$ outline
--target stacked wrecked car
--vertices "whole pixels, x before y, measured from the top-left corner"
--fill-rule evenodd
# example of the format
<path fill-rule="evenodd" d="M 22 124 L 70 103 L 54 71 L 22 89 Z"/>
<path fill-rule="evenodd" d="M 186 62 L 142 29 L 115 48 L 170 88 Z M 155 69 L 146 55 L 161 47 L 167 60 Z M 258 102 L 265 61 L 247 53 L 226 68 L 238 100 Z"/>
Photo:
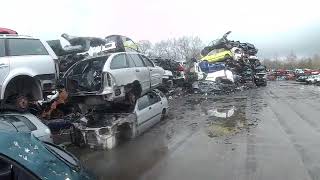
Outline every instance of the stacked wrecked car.
<path fill-rule="evenodd" d="M 200 84 L 215 84 L 220 85 L 221 83 L 226 84 L 234 84 L 239 85 L 244 84 L 249 82 L 253 83 L 258 86 L 267 86 L 266 75 L 266 68 L 262 66 L 259 60 L 256 55 L 258 51 L 253 44 L 247 43 L 242 43 L 238 41 L 231 41 L 226 38 L 231 32 L 229 31 L 221 38 L 212 42 L 201 51 L 201 56 L 202 56 L 200 60 L 193 59 L 193 62 L 196 62 L 199 66 L 201 70 L 194 68 L 196 72 L 200 73 L 204 72 L 205 75 Z M 199 89 L 199 82 L 194 86 Z M 218 89 L 220 88 L 215 85 L 212 85 Z"/>

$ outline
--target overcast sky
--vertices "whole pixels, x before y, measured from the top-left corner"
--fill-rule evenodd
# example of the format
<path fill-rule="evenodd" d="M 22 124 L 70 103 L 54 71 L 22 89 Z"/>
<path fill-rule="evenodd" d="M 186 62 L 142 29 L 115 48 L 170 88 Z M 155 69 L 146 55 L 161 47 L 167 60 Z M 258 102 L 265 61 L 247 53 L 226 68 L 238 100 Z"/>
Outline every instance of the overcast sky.
<path fill-rule="evenodd" d="M 7 27 L 15 30 L 19 33 L 39 37 L 46 40 L 59 38 L 62 33 L 67 33 L 71 35 L 104 37 L 111 34 L 121 34 L 130 37 L 134 40 L 149 40 L 153 42 L 186 35 L 199 36 L 205 43 L 222 36 L 227 30 L 233 30 L 229 39 L 251 42 L 256 45 L 261 56 L 270 57 L 275 55 L 284 56 L 292 50 L 301 56 L 309 56 L 320 51 L 320 5 L 318 0 L 293 0 L 289 1 L 273 0 L 188 0 L 86 0 L 29 0 L 23 1 L 11 0 L 1 2 L 0 19 L 0 27 Z"/>

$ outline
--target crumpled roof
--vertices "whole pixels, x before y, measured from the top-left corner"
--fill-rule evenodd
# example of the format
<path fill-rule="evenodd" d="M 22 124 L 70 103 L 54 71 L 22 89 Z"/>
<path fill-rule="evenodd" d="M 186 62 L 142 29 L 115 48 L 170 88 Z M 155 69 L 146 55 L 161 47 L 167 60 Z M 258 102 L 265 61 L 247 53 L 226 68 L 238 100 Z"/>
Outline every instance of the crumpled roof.
<path fill-rule="evenodd" d="M 70 43 L 70 44 L 74 46 L 75 45 L 81 45 L 83 42 L 88 41 L 90 42 L 90 46 L 92 47 L 96 47 L 99 46 L 104 45 L 106 44 L 106 40 L 102 38 L 94 37 L 81 37 L 71 36 L 65 33 L 60 36 L 64 38 Z"/>

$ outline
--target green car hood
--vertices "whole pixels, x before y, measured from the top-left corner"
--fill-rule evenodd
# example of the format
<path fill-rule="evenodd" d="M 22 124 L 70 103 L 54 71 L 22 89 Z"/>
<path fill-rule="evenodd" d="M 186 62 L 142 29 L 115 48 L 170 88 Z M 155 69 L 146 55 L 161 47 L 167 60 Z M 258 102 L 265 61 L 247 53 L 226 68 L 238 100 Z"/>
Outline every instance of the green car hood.
<path fill-rule="evenodd" d="M 15 132 L 6 132 L 0 131 L 0 140 L 1 144 L 0 149 L 0 153 L 14 160 L 29 170 L 42 179 L 55 180 L 71 180 L 86 179 L 90 179 L 89 175 L 81 169 L 77 171 L 76 169 L 71 167 L 65 162 L 59 158 L 47 149 L 43 143 L 29 133 Z"/>

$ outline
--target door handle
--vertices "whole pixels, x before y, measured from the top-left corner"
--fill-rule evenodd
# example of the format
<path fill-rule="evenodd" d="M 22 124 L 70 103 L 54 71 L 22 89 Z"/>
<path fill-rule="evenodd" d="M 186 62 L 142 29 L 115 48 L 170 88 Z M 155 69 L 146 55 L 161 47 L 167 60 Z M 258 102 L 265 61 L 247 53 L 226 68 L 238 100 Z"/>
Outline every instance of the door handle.
<path fill-rule="evenodd" d="M 152 71 L 152 69 L 149 70 Z"/>
<path fill-rule="evenodd" d="M 149 111 L 150 110 L 153 108 L 149 107 Z"/>
<path fill-rule="evenodd" d="M 140 72 L 140 70 L 136 69 L 136 72 Z"/>

